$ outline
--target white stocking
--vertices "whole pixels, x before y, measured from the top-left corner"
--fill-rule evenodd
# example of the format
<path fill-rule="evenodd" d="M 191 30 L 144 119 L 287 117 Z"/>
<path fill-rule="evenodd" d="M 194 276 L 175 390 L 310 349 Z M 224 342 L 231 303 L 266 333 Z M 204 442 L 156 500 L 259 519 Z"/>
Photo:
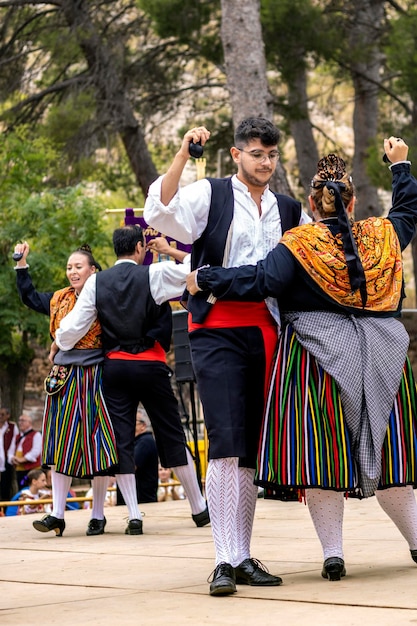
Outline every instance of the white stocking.
<path fill-rule="evenodd" d="M 412 485 L 402 487 L 394 487 L 376 491 L 376 496 L 379 504 L 386 514 L 389 516 L 408 543 L 411 551 L 417 549 L 417 505 Z"/>
<path fill-rule="evenodd" d="M 330 490 L 310 489 L 306 489 L 306 497 L 309 510 L 315 529 L 322 546 L 324 559 L 325 560 L 329 557 L 335 556 L 343 558 L 343 525 L 344 503 L 344 493 Z"/>
<path fill-rule="evenodd" d="M 139 510 L 137 499 L 136 483 L 134 474 L 116 474 L 116 480 L 121 492 L 128 510 L 129 520 L 136 519 L 142 520 L 142 516 Z"/>
<path fill-rule="evenodd" d="M 109 476 L 95 476 L 92 481 L 93 495 L 93 504 L 92 508 L 91 519 L 104 520 L 104 504 L 106 497 L 107 491 L 109 484 Z"/>
<path fill-rule="evenodd" d="M 54 467 L 51 467 L 51 477 L 52 489 L 53 509 L 50 515 L 58 519 L 64 519 L 64 515 L 66 507 L 66 500 L 72 481 L 72 477 L 56 472 Z"/>
<path fill-rule="evenodd" d="M 188 463 L 187 465 L 172 467 L 175 473 L 184 488 L 188 500 L 190 504 L 192 514 L 198 514 L 205 510 L 206 506 L 206 503 L 199 486 L 193 459 L 190 451 L 186 448 L 187 459 Z"/>
<path fill-rule="evenodd" d="M 250 558 L 250 548 L 255 510 L 258 493 L 258 489 L 254 482 L 255 469 L 240 467 L 238 468 L 239 486 L 239 502 L 237 524 L 238 522 L 239 549 L 240 551 L 239 564 L 245 559 Z"/>
<path fill-rule="evenodd" d="M 246 557 L 242 557 L 241 522 L 239 518 L 239 509 L 241 505 L 239 477 L 238 457 L 209 460 L 206 478 L 206 492 L 210 514 L 211 525 L 216 554 L 216 565 L 222 562 L 230 563 L 235 568 Z"/>

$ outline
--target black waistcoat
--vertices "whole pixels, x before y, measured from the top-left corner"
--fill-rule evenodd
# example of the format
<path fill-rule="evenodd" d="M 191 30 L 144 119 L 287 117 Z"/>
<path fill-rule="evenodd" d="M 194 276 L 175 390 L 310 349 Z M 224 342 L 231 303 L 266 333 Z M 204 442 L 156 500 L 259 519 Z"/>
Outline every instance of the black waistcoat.
<path fill-rule="evenodd" d="M 99 319 L 102 329 L 102 339 L 105 352 L 113 350 L 122 350 L 133 354 L 141 352 L 154 345 L 155 339 L 161 344 L 165 351 L 169 350 L 172 331 L 172 316 L 169 304 L 157 305 L 151 295 L 149 284 L 149 266 L 141 266 L 128 262 L 124 262 L 96 274 L 96 303 Z"/>
<path fill-rule="evenodd" d="M 233 218 L 234 208 L 234 198 L 231 177 L 220 179 L 214 179 L 208 178 L 212 188 L 212 196 L 207 225 L 200 238 L 193 243 L 191 258 L 191 268 L 195 269 L 203 265 L 222 266 L 224 253 L 228 232 Z M 282 233 L 298 225 L 301 217 L 301 203 L 288 196 L 275 193 L 278 203 L 278 209 L 281 217 Z M 207 315 L 211 305 L 207 300 L 207 293 L 199 292 L 194 296 L 188 295 L 187 309 L 192 313 L 193 323 L 202 323 Z"/>

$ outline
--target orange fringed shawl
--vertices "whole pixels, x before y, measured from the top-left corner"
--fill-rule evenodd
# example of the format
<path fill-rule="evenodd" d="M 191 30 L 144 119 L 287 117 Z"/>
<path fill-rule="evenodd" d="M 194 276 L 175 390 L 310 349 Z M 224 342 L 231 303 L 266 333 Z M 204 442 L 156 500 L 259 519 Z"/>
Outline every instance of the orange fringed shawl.
<path fill-rule="evenodd" d="M 70 286 L 55 292 L 50 302 L 50 333 L 55 339 L 55 333 L 60 324 L 61 320 L 72 310 L 76 302 L 75 290 Z M 102 347 L 101 336 L 101 328 L 97 318 L 93 323 L 88 331 L 84 336 L 74 347 L 76 349 L 94 349 Z"/>
<path fill-rule="evenodd" d="M 403 271 L 400 244 L 392 223 L 387 218 L 370 218 L 353 224 L 352 231 L 365 273 L 368 297 L 365 310 L 382 311 L 392 311 L 397 309 L 401 298 Z M 341 306 L 363 309 L 359 290 L 352 292 L 343 248 L 341 234 L 333 236 L 326 224 L 318 222 L 298 227 L 286 232 L 280 242 L 286 246 L 319 287 Z"/>

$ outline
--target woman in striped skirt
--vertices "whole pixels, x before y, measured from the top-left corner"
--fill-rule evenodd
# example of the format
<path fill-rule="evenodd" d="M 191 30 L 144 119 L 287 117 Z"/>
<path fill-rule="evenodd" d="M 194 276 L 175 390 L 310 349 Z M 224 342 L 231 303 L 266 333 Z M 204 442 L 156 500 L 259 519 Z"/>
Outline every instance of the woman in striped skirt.
<path fill-rule="evenodd" d="M 45 381 L 46 398 L 43 418 L 42 437 L 43 441 L 42 460 L 45 465 L 51 466 L 53 508 L 51 514 L 33 523 L 35 529 L 42 532 L 55 531 L 57 536 L 62 536 L 65 527 L 64 514 L 67 496 L 73 477 L 93 478 L 93 501 L 92 516 L 87 528 L 87 535 L 103 534 L 106 521 L 104 515 L 104 501 L 107 493 L 109 471 L 117 462 L 115 436 L 103 397 L 101 385 L 103 356 L 100 325 L 97 320 L 72 351 L 54 354 L 52 370 Z M 33 310 L 50 316 L 50 333 L 53 338 L 61 320 L 73 307 L 88 277 L 101 268 L 94 259 L 88 246 L 83 246 L 70 255 L 67 264 L 67 276 L 70 286 L 55 292 L 36 292 L 28 271 L 27 258 L 30 246 L 26 243 L 16 245 L 15 252 L 24 254 L 16 265 L 18 290 L 23 303 Z"/>
<path fill-rule="evenodd" d="M 282 332 L 270 382 L 258 456 L 257 484 L 281 492 L 299 490 L 304 493 L 324 554 L 323 577 L 338 581 L 345 573 L 342 532 L 345 494 L 362 498 L 374 495 L 408 542 L 412 557 L 417 563 L 417 506 L 413 491 L 417 484 L 417 399 L 415 379 L 407 356 L 409 337 L 402 323 L 397 320 L 404 294 L 401 252 L 413 238 L 417 219 L 417 180 L 411 175 L 407 144 L 401 139 L 392 137 L 383 141 L 393 177 L 392 207 L 386 218 L 371 218 L 353 223 L 355 199 L 352 178 L 346 173 L 345 162 L 334 154 L 321 159 L 311 185 L 310 205 L 315 222 L 286 232 L 277 247 L 258 265 L 230 269 L 202 268 L 188 276 L 187 285 L 192 294 L 196 289 L 210 290 L 217 298 L 257 300 L 270 296 L 278 296 L 282 320 Z"/>

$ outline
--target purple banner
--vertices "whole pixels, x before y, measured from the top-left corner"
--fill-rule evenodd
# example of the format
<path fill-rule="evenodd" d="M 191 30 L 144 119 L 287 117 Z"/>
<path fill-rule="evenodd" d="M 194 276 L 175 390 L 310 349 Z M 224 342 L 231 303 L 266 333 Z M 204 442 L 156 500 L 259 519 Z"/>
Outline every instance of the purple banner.
<path fill-rule="evenodd" d="M 190 253 L 191 251 L 191 245 L 184 244 L 175 240 L 152 228 L 146 223 L 143 217 L 135 217 L 133 208 L 126 208 L 125 211 L 125 220 L 124 218 L 125 225 L 137 224 L 144 230 L 145 245 L 152 239 L 156 237 L 163 236 L 165 237 L 171 246 L 180 250 Z M 167 255 L 162 255 L 148 251 L 145 256 L 144 265 L 148 265 L 154 262 L 157 262 L 165 260 L 174 260 Z"/>

